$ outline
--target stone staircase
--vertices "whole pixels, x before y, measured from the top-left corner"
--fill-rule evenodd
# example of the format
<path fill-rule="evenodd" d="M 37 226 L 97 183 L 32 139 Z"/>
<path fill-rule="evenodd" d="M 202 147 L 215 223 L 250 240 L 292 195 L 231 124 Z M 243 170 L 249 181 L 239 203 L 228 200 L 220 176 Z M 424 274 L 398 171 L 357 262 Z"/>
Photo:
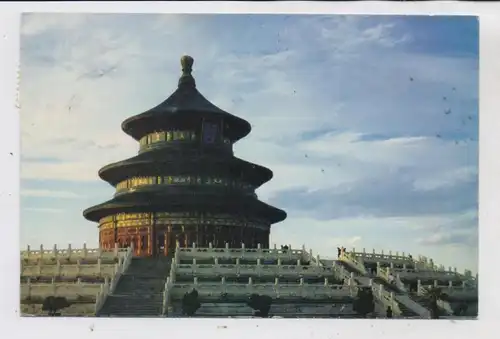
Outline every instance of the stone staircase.
<path fill-rule="evenodd" d="M 393 284 L 391 284 L 379 277 L 373 277 L 373 282 L 384 286 L 384 287 L 386 291 L 394 293 L 395 296 L 401 296 L 407 294 L 403 292 L 398 288 L 398 287 Z M 402 313 L 400 314 L 404 317 L 413 317 L 418 316 L 418 314 L 400 302 L 398 302 L 399 307 Z M 417 302 L 419 301 L 414 300 Z M 425 305 L 421 305 L 424 306 L 425 308 Z"/>
<path fill-rule="evenodd" d="M 402 292 L 395 286 L 390 284 L 384 280 L 382 278 L 362 275 L 362 274 L 359 270 L 345 262 L 341 261 L 336 261 L 347 270 L 354 273 L 354 278 L 356 282 L 362 285 L 367 285 L 370 278 L 375 285 L 382 285 L 387 292 L 393 292 L 396 297 L 396 300 L 401 311 L 401 317 L 413 317 L 418 316 L 418 313 L 413 310 L 409 308 L 401 302 L 397 301 L 398 297 L 406 299 L 406 293 Z M 419 304 L 419 301 L 411 300 L 415 302 Z M 419 305 L 421 306 L 426 308 L 426 305 Z"/>
<path fill-rule="evenodd" d="M 109 295 L 97 316 L 122 317 L 157 317 L 162 315 L 163 292 L 166 279 L 170 271 L 171 263 L 171 258 L 167 257 L 159 258 L 133 258 L 129 267 L 120 279 L 113 293 Z"/>

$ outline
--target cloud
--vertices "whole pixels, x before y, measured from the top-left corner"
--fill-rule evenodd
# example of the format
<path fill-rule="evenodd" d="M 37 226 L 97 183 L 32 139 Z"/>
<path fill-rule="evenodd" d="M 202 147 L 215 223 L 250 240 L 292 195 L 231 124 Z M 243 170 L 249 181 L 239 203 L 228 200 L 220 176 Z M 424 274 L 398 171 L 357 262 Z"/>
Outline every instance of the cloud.
<path fill-rule="evenodd" d="M 111 197 L 113 189 L 98 179 L 97 172 L 101 166 L 137 155 L 138 144 L 120 130 L 121 121 L 159 104 L 175 89 L 180 71 L 179 56 L 189 54 L 195 58 L 194 73 L 199 90 L 216 105 L 249 121 L 253 132 L 234 146 L 237 157 L 269 167 L 274 173 L 273 179 L 257 190 L 260 198 L 286 210 L 289 218 L 271 229 L 273 241 L 301 246 L 303 242 L 323 255 L 335 254 L 337 245 L 346 244 L 369 248 L 430 253 L 445 265 L 457 265 L 456 260 L 476 268 L 477 262 L 471 248 L 476 245 L 477 221 L 463 215 L 477 209 L 478 141 L 478 68 L 477 33 L 463 34 L 464 39 L 457 39 L 453 32 L 477 25 L 476 19 L 464 17 L 456 20 L 382 16 L 244 15 L 155 15 L 32 14 L 23 16 L 21 66 L 22 185 L 25 192 L 38 190 L 26 199 L 42 198 L 44 192 L 61 197 L 72 191 L 83 199 L 68 199 L 64 204 L 66 213 L 45 218 L 45 224 L 74 225 L 70 236 L 96 242 L 97 229 L 81 217 L 82 209 Z M 20 240 L 65 243 L 64 233 L 53 225 L 51 233 L 23 236 Z M 32 229 L 38 213 L 24 209 L 22 229 Z M 49 198 L 42 203 L 30 200 L 30 206 L 52 208 Z"/>
<path fill-rule="evenodd" d="M 66 191 L 48 190 L 37 190 L 31 189 L 33 190 L 21 190 L 21 196 L 30 197 L 52 198 L 74 199 L 82 198 L 81 197 L 81 196 L 73 192 Z"/>
<path fill-rule="evenodd" d="M 42 213 L 57 214 L 65 212 L 61 209 L 53 208 L 23 208 L 23 211 L 38 213 Z"/>

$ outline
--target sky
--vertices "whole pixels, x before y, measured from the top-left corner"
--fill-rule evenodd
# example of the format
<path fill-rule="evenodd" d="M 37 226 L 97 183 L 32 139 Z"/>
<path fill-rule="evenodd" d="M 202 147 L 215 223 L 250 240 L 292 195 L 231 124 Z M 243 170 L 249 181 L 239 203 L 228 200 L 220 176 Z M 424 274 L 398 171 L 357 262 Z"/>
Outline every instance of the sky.
<path fill-rule="evenodd" d="M 102 166 L 137 155 L 139 144 L 120 130 L 121 122 L 162 102 L 176 89 L 180 71 L 180 57 L 187 53 L 195 58 L 193 74 L 199 91 L 217 106 L 252 123 L 252 133 L 235 145 L 235 156 L 271 168 L 275 177 L 256 191 L 260 199 L 288 212 L 288 219 L 272 226 L 271 243 L 305 246 L 324 257 L 335 257 L 337 247 L 420 254 L 433 258 L 436 263 L 478 272 L 478 129 L 479 25 L 476 17 L 409 16 L 244 15 L 56 14 L 23 14 L 21 32 L 20 90 L 21 118 L 21 247 L 81 246 L 98 247 L 98 225 L 82 218 L 83 209 L 110 199 L 115 189 L 98 178 L 97 172 Z"/>

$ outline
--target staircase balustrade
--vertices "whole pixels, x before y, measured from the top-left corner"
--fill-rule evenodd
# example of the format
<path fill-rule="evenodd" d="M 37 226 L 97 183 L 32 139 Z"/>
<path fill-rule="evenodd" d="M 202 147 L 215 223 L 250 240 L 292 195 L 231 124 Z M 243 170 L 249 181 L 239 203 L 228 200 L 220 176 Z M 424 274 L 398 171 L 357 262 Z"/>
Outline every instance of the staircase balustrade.
<path fill-rule="evenodd" d="M 96 300 L 95 311 L 97 315 L 104 304 L 108 296 L 113 293 L 122 275 L 130 265 L 133 255 L 133 247 L 127 247 L 125 256 L 119 258 L 119 262 L 115 266 L 115 273 L 109 284 L 105 283 L 106 284 L 101 285 L 101 291 L 97 295 Z"/>
<path fill-rule="evenodd" d="M 363 275 L 368 273 L 367 272 L 362 259 L 355 256 L 354 254 L 350 253 L 345 253 L 345 252 L 341 254 L 340 260 L 341 260 L 349 264 L 355 268 L 363 274 Z"/>
<path fill-rule="evenodd" d="M 167 277 L 164 288 L 163 296 L 162 309 L 162 315 L 166 316 L 167 314 L 168 316 L 169 310 L 170 292 L 171 284 L 170 279 L 171 278 Z"/>
<path fill-rule="evenodd" d="M 403 313 L 397 301 L 396 301 L 394 293 L 386 290 L 385 289 L 382 284 L 375 284 L 377 283 L 373 284 L 372 289 L 374 292 L 374 296 L 379 297 L 377 298 L 384 306 L 384 308 L 390 306 L 393 312 L 393 315 L 399 317 L 403 315 Z"/>
<path fill-rule="evenodd" d="M 409 309 L 416 313 L 422 318 L 429 319 L 430 317 L 430 311 L 418 303 L 413 300 L 406 294 L 402 294 L 400 295 L 396 295 L 395 298 L 398 302 L 402 304 Z"/>

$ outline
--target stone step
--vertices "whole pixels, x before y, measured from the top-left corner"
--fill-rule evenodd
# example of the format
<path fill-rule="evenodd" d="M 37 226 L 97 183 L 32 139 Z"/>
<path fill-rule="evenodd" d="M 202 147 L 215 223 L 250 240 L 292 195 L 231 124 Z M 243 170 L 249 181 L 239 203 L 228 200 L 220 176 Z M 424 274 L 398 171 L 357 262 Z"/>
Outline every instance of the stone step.
<path fill-rule="evenodd" d="M 128 308 L 123 308 L 113 307 L 103 308 L 100 313 L 113 313 L 134 312 L 138 313 L 151 312 L 159 312 L 162 310 L 162 306 L 160 305 L 156 307 L 148 307 L 132 308 L 134 307 Z"/>

